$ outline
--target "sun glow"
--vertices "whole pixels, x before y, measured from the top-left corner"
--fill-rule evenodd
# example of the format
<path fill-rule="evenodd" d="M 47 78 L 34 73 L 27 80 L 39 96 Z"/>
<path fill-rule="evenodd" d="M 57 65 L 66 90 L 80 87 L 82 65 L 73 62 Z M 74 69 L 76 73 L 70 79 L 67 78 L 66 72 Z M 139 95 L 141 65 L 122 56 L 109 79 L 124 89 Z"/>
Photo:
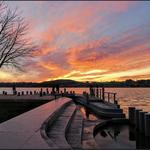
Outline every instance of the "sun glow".
<path fill-rule="evenodd" d="M 107 2 L 102 1 L 84 2 L 61 2 L 62 6 L 57 3 L 45 1 L 40 5 L 36 2 L 30 3 L 26 1 L 22 2 L 16 2 L 14 1 L 8 4 L 15 9 L 17 5 L 22 10 L 25 17 L 31 24 L 31 28 L 29 31 L 29 35 L 39 44 L 39 48 L 34 52 L 34 57 L 24 60 L 25 65 L 21 68 L 27 72 L 6 71 L 2 69 L 0 72 L 0 81 L 3 82 L 17 82 L 38 82 L 59 79 L 68 79 L 82 81 L 106 81 L 130 79 L 149 79 L 150 77 L 150 21 L 150 17 L 146 14 L 150 14 L 150 6 L 145 2 L 121 2 L 117 1 Z M 34 7 L 38 8 L 34 11 L 33 11 Z"/>

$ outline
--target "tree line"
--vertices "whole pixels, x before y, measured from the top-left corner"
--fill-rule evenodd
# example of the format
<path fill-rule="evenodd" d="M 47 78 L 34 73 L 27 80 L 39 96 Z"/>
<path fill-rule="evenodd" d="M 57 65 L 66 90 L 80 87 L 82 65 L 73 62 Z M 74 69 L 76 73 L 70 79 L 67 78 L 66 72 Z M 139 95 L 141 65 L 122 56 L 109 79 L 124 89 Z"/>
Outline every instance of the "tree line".
<path fill-rule="evenodd" d="M 48 81 L 39 83 L 27 82 L 13 82 L 9 83 L 9 82 L 6 83 L 2 82 L 0 83 L 0 87 L 14 87 L 12 86 L 21 87 L 52 87 L 56 85 L 59 85 L 61 87 L 90 87 L 88 86 L 100 87 L 104 86 L 105 87 L 150 87 L 150 79 L 144 80 L 135 80 L 137 81 L 130 79 L 123 81 L 118 81 L 102 82 L 81 82 L 70 80 L 62 80 Z"/>

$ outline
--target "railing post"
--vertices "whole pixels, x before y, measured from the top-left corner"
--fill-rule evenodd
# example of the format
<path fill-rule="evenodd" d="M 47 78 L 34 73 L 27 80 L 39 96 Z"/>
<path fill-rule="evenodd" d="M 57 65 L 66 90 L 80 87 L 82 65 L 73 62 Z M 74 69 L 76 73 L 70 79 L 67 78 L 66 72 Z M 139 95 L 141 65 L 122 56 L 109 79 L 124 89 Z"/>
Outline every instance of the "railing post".
<path fill-rule="evenodd" d="M 66 95 L 66 88 L 64 88 L 64 92 Z"/>
<path fill-rule="evenodd" d="M 89 103 L 89 95 L 90 94 L 86 93 L 86 101 L 88 105 Z"/>
<path fill-rule="evenodd" d="M 101 101 L 102 97 L 101 90 L 102 92 L 101 88 L 99 92 L 100 94 L 99 95 Z"/>
<path fill-rule="evenodd" d="M 104 94 L 105 90 L 103 86 L 102 89 L 102 100 L 105 101 L 105 92 Z"/>
<path fill-rule="evenodd" d="M 116 100 L 116 93 L 114 93 L 114 104 Z"/>
<path fill-rule="evenodd" d="M 108 102 L 110 102 L 110 93 L 108 93 Z"/>
<path fill-rule="evenodd" d="M 95 86 L 93 89 L 94 98 L 96 95 Z"/>
<path fill-rule="evenodd" d="M 96 92 L 96 96 L 98 99 L 99 95 L 99 88 L 97 86 Z"/>

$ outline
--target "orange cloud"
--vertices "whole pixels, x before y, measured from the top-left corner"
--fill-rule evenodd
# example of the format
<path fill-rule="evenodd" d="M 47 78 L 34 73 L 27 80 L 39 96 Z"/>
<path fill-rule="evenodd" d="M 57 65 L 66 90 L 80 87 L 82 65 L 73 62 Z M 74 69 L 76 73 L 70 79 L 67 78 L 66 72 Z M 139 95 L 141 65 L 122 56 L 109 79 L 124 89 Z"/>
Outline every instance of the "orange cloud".
<path fill-rule="evenodd" d="M 102 20 L 102 22 L 105 22 L 103 16 L 101 15 L 97 15 L 99 12 L 99 14 L 104 11 L 107 11 L 108 7 L 112 12 L 118 12 L 127 10 L 127 9 L 135 3 L 131 2 L 105 2 L 94 2 L 90 3 L 82 2 L 81 5 L 76 6 L 79 8 L 72 8 L 69 13 L 68 13 L 58 20 L 51 24 L 42 32 L 38 32 L 38 30 L 33 30 L 34 32 L 33 37 L 38 39 L 39 43 L 41 43 L 40 49 L 37 51 L 36 55 L 46 55 L 51 52 L 56 51 L 60 46 L 60 44 L 67 44 L 67 33 L 72 33 L 79 36 L 80 38 L 84 38 L 82 37 L 86 36 L 86 32 L 88 32 L 89 28 L 93 25 L 98 21 Z M 57 38 L 58 38 L 63 35 L 63 37 L 62 41 L 58 41 Z M 39 23 L 35 21 L 32 23 L 34 27 L 38 25 L 36 24 Z M 72 40 L 71 42 L 74 43 L 76 42 Z M 96 18 L 95 16 L 96 14 Z M 92 19 L 92 23 L 91 21 Z"/>
<path fill-rule="evenodd" d="M 117 35 L 112 33 L 118 29 L 118 21 L 115 25 L 115 22 L 114 18 L 117 18 L 120 14 L 128 10 L 136 2 L 123 1 L 119 2 L 98 2 L 81 2 L 70 9 L 68 9 L 61 12 L 65 13 L 52 22 L 51 21 L 52 15 L 43 22 L 40 27 L 35 30 L 34 27 L 38 26 L 38 21 L 33 22 L 33 32 L 30 33 L 38 42 L 40 46 L 39 50 L 35 54 L 36 57 L 34 62 L 28 62 L 26 68 L 31 72 L 24 75 L 20 75 L 17 80 L 28 80 L 29 77 L 31 81 L 38 81 L 54 79 L 66 78 L 84 81 L 89 80 L 93 81 L 118 79 L 119 80 L 124 79 L 128 77 L 139 78 L 144 77 L 149 77 L 149 70 L 143 70 L 144 68 L 148 68 L 150 63 L 149 42 L 149 25 L 146 29 L 146 25 L 134 27 L 128 31 L 120 32 L 118 31 Z M 117 27 L 113 30 L 114 26 Z M 111 31 L 109 34 L 109 29 Z M 137 70 L 139 69 L 141 73 Z M 32 74 L 32 78 L 30 74 Z"/>
<path fill-rule="evenodd" d="M 49 80 L 52 76 L 52 78 L 56 78 L 62 75 L 66 75 L 64 74 L 68 73 L 68 70 L 63 69 L 61 68 L 56 64 L 50 61 L 48 62 L 39 62 L 38 66 L 39 64 L 39 67 L 42 67 L 45 71 L 44 70 L 43 74 L 50 74 L 50 77 L 46 77 L 48 78 L 44 80 Z"/>
<path fill-rule="evenodd" d="M 101 40 L 94 42 L 89 43 L 91 44 L 80 45 L 82 46 L 72 48 L 68 50 L 66 54 L 68 59 L 67 58 L 68 62 L 74 70 L 78 70 L 76 72 L 69 77 L 71 77 L 75 79 L 86 80 L 98 80 L 102 79 L 103 80 L 110 79 L 117 79 L 122 78 L 128 74 L 129 77 L 135 77 L 136 75 L 140 76 L 147 75 L 150 68 L 148 68 L 145 73 L 143 71 L 145 67 L 149 67 L 150 61 L 150 55 L 149 51 L 150 45 L 148 40 L 146 36 L 146 34 L 140 36 L 141 37 L 138 37 L 131 32 L 130 31 L 130 35 L 127 31 L 127 34 L 122 36 L 117 42 L 113 43 L 111 42 L 112 38 L 106 38 L 105 40 Z M 102 77 L 101 74 L 97 75 L 93 75 L 87 76 L 85 74 L 84 78 L 79 71 L 86 72 L 87 70 L 91 70 L 91 67 L 93 70 L 98 69 L 103 70 L 107 70 L 107 71 Z M 131 74 L 130 70 L 135 70 L 133 74 Z M 141 73 L 137 72 L 139 70 L 142 71 Z M 142 33 L 142 30 L 138 32 Z"/>

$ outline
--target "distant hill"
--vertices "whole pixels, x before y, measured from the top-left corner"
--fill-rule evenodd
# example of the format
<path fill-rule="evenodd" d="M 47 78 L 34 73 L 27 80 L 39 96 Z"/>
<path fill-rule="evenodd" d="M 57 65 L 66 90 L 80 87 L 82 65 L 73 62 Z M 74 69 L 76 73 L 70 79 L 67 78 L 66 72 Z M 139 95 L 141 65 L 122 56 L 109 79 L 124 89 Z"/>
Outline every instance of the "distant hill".
<path fill-rule="evenodd" d="M 15 82 L 17 83 L 10 82 L 12 83 L 8 82 L 9 83 L 4 82 L 0 83 L 0 87 L 11 87 L 15 85 L 15 86 L 20 87 L 51 87 L 55 85 L 58 85 L 62 87 L 89 87 L 89 85 L 97 86 L 102 87 L 100 86 L 111 87 L 150 87 L 150 79 L 144 80 L 135 80 L 137 81 L 129 79 L 125 81 L 118 81 L 102 82 L 91 82 L 93 83 L 85 82 L 81 82 L 72 80 L 60 79 L 61 80 L 46 81 L 40 82 L 42 83 L 25 82 Z"/>
<path fill-rule="evenodd" d="M 58 79 L 60 80 L 46 81 L 45 81 L 40 84 L 52 86 L 54 85 L 58 85 L 64 87 L 76 87 L 81 86 L 85 86 L 88 84 L 81 82 L 67 79 Z"/>

